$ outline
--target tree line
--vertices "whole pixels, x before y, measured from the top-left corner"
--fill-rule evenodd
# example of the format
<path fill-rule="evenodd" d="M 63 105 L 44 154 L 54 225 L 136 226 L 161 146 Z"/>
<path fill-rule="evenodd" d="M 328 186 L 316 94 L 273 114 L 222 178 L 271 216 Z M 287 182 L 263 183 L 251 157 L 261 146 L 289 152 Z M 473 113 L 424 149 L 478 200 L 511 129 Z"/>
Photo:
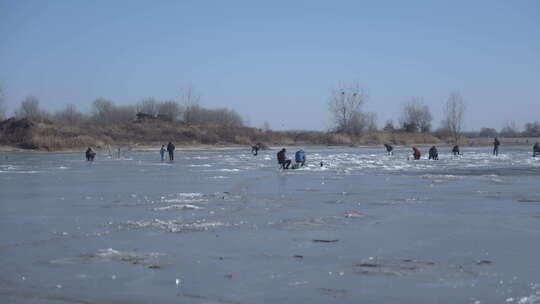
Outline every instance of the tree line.
<path fill-rule="evenodd" d="M 369 95 L 368 90 L 357 84 L 345 84 L 332 91 L 328 104 L 329 110 L 333 119 L 334 125 L 334 131 L 340 133 L 345 133 L 358 136 L 366 132 L 376 131 L 376 113 L 363 111 L 362 107 L 369 100 Z M 423 101 L 422 97 L 413 97 L 402 103 L 398 125 L 396 126 L 392 120 L 388 120 L 384 125 L 383 130 L 388 132 L 427 133 L 432 131 L 432 126 L 433 116 L 429 108 Z M 436 131 L 450 137 L 453 141 L 458 142 L 462 133 L 465 111 L 465 104 L 462 97 L 459 93 L 455 92 L 450 94 L 445 106 L 444 120 L 442 122 L 441 127 Z"/>
<path fill-rule="evenodd" d="M 127 105 L 118 105 L 109 99 L 99 98 L 94 100 L 88 113 L 80 111 L 75 104 L 69 104 L 59 111 L 50 112 L 42 108 L 38 98 L 34 96 L 29 96 L 23 99 L 13 113 L 15 118 L 27 118 L 39 122 L 48 122 L 69 125 L 78 125 L 88 123 L 95 123 L 106 125 L 132 122 L 136 120 L 157 120 L 183 123 L 189 125 L 216 125 L 234 127 L 244 126 L 244 122 L 241 116 L 234 110 L 225 108 L 211 109 L 199 105 L 200 97 L 190 89 L 181 96 L 180 101 L 170 100 L 158 100 L 154 98 L 146 98 L 135 104 Z M 3 96 L 0 89 L 0 118 L 6 118 L 6 113 Z"/>
<path fill-rule="evenodd" d="M 382 131 L 391 132 L 422 133 L 430 132 L 441 138 L 449 138 L 450 142 L 458 143 L 462 136 L 473 137 L 493 137 L 497 136 L 508 137 L 540 137 L 540 122 L 530 122 L 525 124 L 524 130 L 520 131 L 515 122 L 509 122 L 499 131 L 492 128 L 483 128 L 477 132 L 464 132 L 464 122 L 466 111 L 466 105 L 461 94 L 457 92 L 451 92 L 445 102 L 443 110 L 443 118 L 439 127 L 433 130 L 433 116 L 429 106 L 425 104 L 422 97 L 414 97 L 402 102 L 397 126 L 392 119 L 385 122 Z M 357 136 L 377 130 L 376 113 L 363 111 L 363 107 L 370 97 L 367 89 L 357 84 L 342 84 L 331 92 L 328 104 L 329 111 L 333 120 L 333 131 Z"/>
<path fill-rule="evenodd" d="M 132 122 L 136 119 L 153 119 L 180 122 L 190 125 L 198 125 L 211 124 L 215 125 L 237 127 L 246 125 L 243 119 L 236 111 L 227 108 L 211 109 L 200 106 L 200 96 L 191 87 L 183 92 L 178 100 L 158 100 L 152 97 L 146 98 L 135 104 L 127 105 L 118 105 L 109 99 L 99 98 L 92 103 L 90 111 L 86 113 L 79 111 L 75 104 L 69 104 L 59 111 L 51 112 L 41 109 L 38 97 L 30 96 L 22 100 L 14 112 L 14 116 L 18 118 L 28 118 L 36 121 L 57 123 L 67 125 L 75 125 L 87 123 L 112 124 Z M 461 136 L 474 137 L 493 137 L 497 136 L 508 137 L 540 137 L 540 122 L 529 122 L 524 125 L 524 130 L 520 131 L 515 122 L 510 121 L 499 131 L 493 128 L 484 127 L 479 131 L 467 132 L 463 130 L 466 107 L 463 97 L 457 92 L 451 92 L 444 105 L 443 120 L 438 128 L 433 130 L 433 116 L 429 106 L 425 104 L 422 97 L 412 97 L 402 103 L 397 124 L 392 120 L 387 120 L 381 130 L 387 132 L 426 133 L 430 132 L 439 137 L 449 138 L 453 142 L 458 143 Z M 328 103 L 329 112 L 333 121 L 332 132 L 357 136 L 378 131 L 376 113 L 363 110 L 364 105 L 368 102 L 370 94 L 368 90 L 358 84 L 345 84 L 337 87 L 331 91 Z M 4 94 L 0 87 L 0 120 L 7 117 Z M 265 122 L 264 130 L 270 130 L 270 126 Z"/>

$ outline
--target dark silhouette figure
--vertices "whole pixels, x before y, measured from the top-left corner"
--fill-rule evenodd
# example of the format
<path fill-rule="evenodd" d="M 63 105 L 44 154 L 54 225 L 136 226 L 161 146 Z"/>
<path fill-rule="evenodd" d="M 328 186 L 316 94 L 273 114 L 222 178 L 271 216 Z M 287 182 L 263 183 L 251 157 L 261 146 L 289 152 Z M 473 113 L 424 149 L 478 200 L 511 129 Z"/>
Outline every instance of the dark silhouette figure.
<path fill-rule="evenodd" d="M 251 147 L 252 149 L 252 151 L 251 151 L 254 156 L 257 156 L 258 155 L 258 151 L 259 151 L 261 147 L 261 143 L 258 143 L 256 144 Z"/>
<path fill-rule="evenodd" d="M 540 156 L 540 146 L 538 142 L 533 146 L 533 157 Z"/>
<path fill-rule="evenodd" d="M 93 161 L 95 157 L 96 154 L 89 146 L 85 153 L 86 157 L 86 160 L 89 161 Z"/>
<path fill-rule="evenodd" d="M 174 161 L 174 152 L 175 148 L 174 144 L 171 143 L 173 142 L 169 142 L 167 146 L 167 150 L 169 155 L 169 159 L 170 161 Z"/>
<path fill-rule="evenodd" d="M 289 169 L 290 163 L 291 165 L 291 160 L 286 158 L 286 149 L 284 148 L 278 152 L 277 155 L 277 159 L 281 169 Z"/>
<path fill-rule="evenodd" d="M 413 156 L 415 160 L 419 160 L 421 158 L 421 154 L 420 150 L 415 147 L 412 147 L 413 151 Z"/>
<path fill-rule="evenodd" d="M 393 153 L 393 147 L 389 144 L 384 144 L 385 147 L 387 152 L 387 155 L 392 155 Z"/>
<path fill-rule="evenodd" d="M 438 160 L 438 151 L 436 147 L 434 146 L 432 146 L 429 151 L 429 159 Z"/>
<path fill-rule="evenodd" d="M 498 156 L 500 143 L 498 139 L 495 136 L 493 144 L 494 147 L 493 150 L 493 155 Z"/>
<path fill-rule="evenodd" d="M 458 145 L 455 145 L 452 150 L 453 155 L 456 156 L 460 155 L 460 149 Z"/>

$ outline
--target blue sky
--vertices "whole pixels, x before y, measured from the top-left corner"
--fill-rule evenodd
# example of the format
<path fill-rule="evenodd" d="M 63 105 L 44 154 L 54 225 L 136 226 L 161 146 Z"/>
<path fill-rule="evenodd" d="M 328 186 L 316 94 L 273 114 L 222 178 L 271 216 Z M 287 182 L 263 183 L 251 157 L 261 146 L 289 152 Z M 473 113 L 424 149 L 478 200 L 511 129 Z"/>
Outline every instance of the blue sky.
<path fill-rule="evenodd" d="M 467 104 L 466 129 L 477 129 L 484 126 L 500 128 L 513 119 L 520 125 L 540 118 L 540 1 L 202 1 L 74 1 L 0 0 L 0 83 L 12 110 L 25 96 L 36 95 L 44 107 L 53 110 L 61 108 L 68 103 L 75 103 L 84 111 L 96 97 L 107 97 L 119 104 L 135 103 L 148 96 L 163 99 L 177 99 L 184 87 L 193 86 L 202 95 L 202 105 L 209 107 L 229 107 L 235 109 L 253 125 L 259 127 L 267 120 L 274 129 L 326 129 L 332 126 L 327 106 L 330 90 L 341 83 L 358 82 L 370 90 L 370 98 L 364 109 L 377 112 L 380 126 L 388 119 L 398 120 L 400 103 L 414 96 L 422 96 L 433 112 L 438 127 L 444 101 L 452 91 L 460 91 Z"/>

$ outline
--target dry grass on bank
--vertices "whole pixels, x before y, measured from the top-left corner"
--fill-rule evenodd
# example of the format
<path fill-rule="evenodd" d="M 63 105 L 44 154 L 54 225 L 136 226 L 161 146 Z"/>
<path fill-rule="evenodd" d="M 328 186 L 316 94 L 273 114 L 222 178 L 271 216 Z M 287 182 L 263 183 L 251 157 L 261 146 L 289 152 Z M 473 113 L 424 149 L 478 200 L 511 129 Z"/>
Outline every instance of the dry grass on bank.
<path fill-rule="evenodd" d="M 245 127 L 232 127 L 213 125 L 186 125 L 180 122 L 153 121 L 145 122 L 133 122 L 111 125 L 102 125 L 89 123 L 75 126 L 46 123 L 37 123 L 24 119 L 11 119 L 0 122 L 0 144 L 3 145 L 28 149 L 37 149 L 49 151 L 71 150 L 84 148 L 90 146 L 97 148 L 128 146 L 158 146 L 172 140 L 177 146 L 200 145 L 232 145 L 247 146 L 260 142 L 268 146 L 308 145 L 348 146 L 371 145 L 381 145 L 385 143 L 396 145 L 429 144 L 440 144 L 442 140 L 426 132 L 418 134 L 395 132 L 375 132 L 359 136 L 327 132 L 309 131 L 265 131 L 260 129 Z"/>

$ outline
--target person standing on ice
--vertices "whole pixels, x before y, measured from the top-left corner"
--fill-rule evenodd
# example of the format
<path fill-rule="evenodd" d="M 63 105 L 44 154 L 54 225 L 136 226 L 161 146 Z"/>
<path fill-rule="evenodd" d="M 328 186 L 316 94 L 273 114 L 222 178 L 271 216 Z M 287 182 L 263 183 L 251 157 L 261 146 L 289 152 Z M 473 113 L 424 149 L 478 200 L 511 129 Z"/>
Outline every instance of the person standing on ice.
<path fill-rule="evenodd" d="M 169 142 L 167 146 L 167 150 L 169 154 L 169 159 L 170 161 L 174 161 L 174 155 L 175 145 L 171 142 Z"/>
<path fill-rule="evenodd" d="M 493 155 L 498 156 L 500 143 L 498 139 L 497 138 L 497 137 L 494 138 L 493 147 L 494 145 L 493 151 Z"/>
<path fill-rule="evenodd" d="M 165 145 L 162 145 L 160 151 L 161 161 L 164 161 L 165 153 L 166 150 Z"/>
<path fill-rule="evenodd" d="M 262 145 L 261 143 L 258 143 L 252 146 L 252 151 L 251 151 L 254 156 L 257 156 L 258 155 L 258 151 L 259 151 Z"/>

